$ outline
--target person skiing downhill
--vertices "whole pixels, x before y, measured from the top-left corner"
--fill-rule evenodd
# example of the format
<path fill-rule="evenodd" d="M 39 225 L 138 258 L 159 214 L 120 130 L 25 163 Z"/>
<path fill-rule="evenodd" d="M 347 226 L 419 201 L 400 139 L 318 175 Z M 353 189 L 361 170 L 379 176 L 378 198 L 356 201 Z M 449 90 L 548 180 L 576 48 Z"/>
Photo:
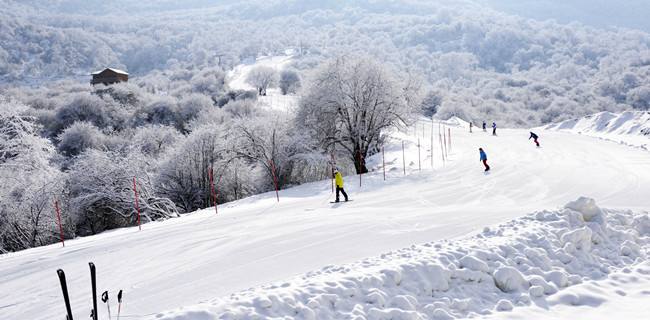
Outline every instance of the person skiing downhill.
<path fill-rule="evenodd" d="M 334 175 L 336 187 L 336 198 L 335 202 L 339 203 L 339 192 L 343 194 L 344 197 L 346 202 L 348 201 L 348 196 L 344 190 L 344 185 L 342 176 L 338 169 L 334 169 Z"/>
<path fill-rule="evenodd" d="M 483 131 L 486 132 L 486 123 L 487 122 L 483 121 L 482 126 Z"/>
<path fill-rule="evenodd" d="M 493 131 L 493 135 L 496 135 L 496 129 L 497 127 L 495 122 L 494 121 L 492 125 Z"/>
<path fill-rule="evenodd" d="M 479 148 L 480 156 L 480 161 L 482 161 L 485 167 L 485 170 L 486 172 L 490 170 L 490 166 L 487 163 L 487 156 L 483 149 L 481 148 Z"/>
<path fill-rule="evenodd" d="M 532 138 L 537 147 L 540 147 L 540 145 L 538 141 L 538 137 L 535 133 L 531 132 L 530 133 L 529 141 Z"/>
<path fill-rule="evenodd" d="M 472 133 L 472 130 L 473 124 L 471 121 L 469 124 L 469 132 Z"/>

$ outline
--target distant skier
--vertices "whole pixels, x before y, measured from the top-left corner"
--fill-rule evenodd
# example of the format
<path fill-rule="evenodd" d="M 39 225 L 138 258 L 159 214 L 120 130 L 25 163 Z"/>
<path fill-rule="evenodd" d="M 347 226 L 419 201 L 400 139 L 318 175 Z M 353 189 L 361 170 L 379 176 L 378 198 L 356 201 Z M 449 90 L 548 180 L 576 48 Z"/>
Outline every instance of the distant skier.
<path fill-rule="evenodd" d="M 336 187 L 336 198 L 335 202 L 339 203 L 339 192 L 342 193 L 345 198 L 346 203 L 348 201 L 348 197 L 343 187 L 344 187 L 343 179 L 341 174 L 337 169 L 334 170 L 334 175 Z"/>
<path fill-rule="evenodd" d="M 538 141 L 538 135 L 534 134 L 536 133 L 530 132 L 530 134 L 529 141 L 532 138 L 537 147 L 540 147 L 540 145 Z"/>
<path fill-rule="evenodd" d="M 496 135 L 496 132 L 497 126 L 495 122 L 494 121 L 492 125 L 493 131 L 493 135 L 497 136 Z"/>
<path fill-rule="evenodd" d="M 485 167 L 485 170 L 486 172 L 490 170 L 490 166 L 487 163 L 487 156 L 483 149 L 481 148 L 479 148 L 480 156 L 480 161 L 482 161 Z"/>
<path fill-rule="evenodd" d="M 469 130 L 471 134 L 472 132 L 473 123 L 471 121 L 469 124 Z"/>
<path fill-rule="evenodd" d="M 486 123 L 487 122 L 483 121 L 482 126 L 483 131 L 486 132 Z"/>

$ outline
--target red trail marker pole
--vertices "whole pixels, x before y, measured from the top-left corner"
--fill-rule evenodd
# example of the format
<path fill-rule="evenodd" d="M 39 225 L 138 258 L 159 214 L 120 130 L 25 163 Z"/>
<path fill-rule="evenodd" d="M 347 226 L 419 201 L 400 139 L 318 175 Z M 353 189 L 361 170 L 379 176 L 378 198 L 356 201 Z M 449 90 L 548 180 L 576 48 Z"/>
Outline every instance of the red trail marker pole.
<path fill-rule="evenodd" d="M 452 129 L 448 128 L 448 132 L 449 148 L 450 152 L 452 149 L 452 145 L 451 134 L 451 130 Z"/>
<path fill-rule="evenodd" d="M 403 157 L 403 165 L 404 175 L 406 175 L 405 157 L 404 142 L 404 141 L 402 141 L 402 145 Z"/>
<path fill-rule="evenodd" d="M 430 146 L 430 152 L 431 166 L 433 169 L 434 165 L 434 161 L 433 156 L 434 158 L 433 146 L 434 142 L 433 131 L 433 126 L 431 131 Z"/>
<path fill-rule="evenodd" d="M 135 203 L 134 203 L 137 214 L 137 219 L 139 230 L 141 230 L 141 216 L 139 207 L 138 194 L 136 184 L 136 179 L 137 178 L 133 177 L 133 187 L 134 193 Z"/>
<path fill-rule="evenodd" d="M 362 172 L 361 168 L 362 164 L 362 156 L 360 150 L 359 152 L 359 157 L 358 155 L 359 161 L 359 185 L 361 188 L 362 184 Z"/>
<path fill-rule="evenodd" d="M 330 176 L 332 192 L 333 194 L 335 190 L 334 188 L 335 183 L 334 185 L 335 178 L 334 180 L 335 162 L 335 157 L 333 152 L 331 155 L 332 162 L 331 160 L 331 172 Z"/>
<path fill-rule="evenodd" d="M 439 123 L 439 144 L 441 148 L 441 158 L 442 156 L 443 166 L 445 163 L 445 156 L 442 137 L 441 131 L 441 127 Z"/>
<path fill-rule="evenodd" d="M 58 202 L 59 201 L 55 199 L 55 208 L 57 216 L 58 223 L 60 234 L 60 239 L 63 247 L 65 247 L 64 241 L 64 237 L 62 225 L 61 220 L 59 207 Z"/>
<path fill-rule="evenodd" d="M 215 208 L 215 214 L 218 214 L 216 193 L 215 191 L 215 187 L 213 177 L 213 169 L 212 165 L 209 169 L 209 180 L 211 188 L 211 193 L 212 203 Z"/>
<path fill-rule="evenodd" d="M 274 162 L 271 160 L 269 160 L 270 166 L 271 164 L 272 175 L 274 182 L 276 194 L 277 200 L 279 203 L 279 196 L 277 178 L 275 173 L 275 169 Z"/>
<path fill-rule="evenodd" d="M 421 171 L 421 151 L 420 142 L 420 138 L 418 138 L 418 161 L 419 171 Z"/>
<path fill-rule="evenodd" d="M 443 127 L 443 144 L 445 155 L 445 156 L 448 160 L 447 145 L 447 141 L 446 130 L 444 130 L 445 128 Z"/>
<path fill-rule="evenodd" d="M 382 147 L 382 159 L 383 175 L 383 179 L 385 182 L 386 178 L 386 174 L 385 161 L 385 149 L 386 148 Z"/>

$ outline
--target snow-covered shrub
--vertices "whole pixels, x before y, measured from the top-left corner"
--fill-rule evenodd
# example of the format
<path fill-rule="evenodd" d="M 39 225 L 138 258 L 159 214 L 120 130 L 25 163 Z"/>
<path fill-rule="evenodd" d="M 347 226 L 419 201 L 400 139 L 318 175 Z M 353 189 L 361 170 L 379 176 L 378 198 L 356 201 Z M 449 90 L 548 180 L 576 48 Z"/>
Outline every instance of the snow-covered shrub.
<path fill-rule="evenodd" d="M 78 157 L 74 164 L 68 173 L 66 181 L 69 194 L 70 212 L 77 227 L 78 234 L 83 235 L 94 234 L 108 229 L 133 225 L 137 220 L 137 214 L 134 204 L 135 196 L 133 188 L 133 178 L 136 178 L 140 209 L 143 222 L 179 216 L 177 210 L 173 202 L 168 199 L 157 196 L 153 193 L 153 186 L 146 171 L 147 164 L 143 161 L 144 156 L 138 153 L 123 154 L 91 150 Z"/>
<path fill-rule="evenodd" d="M 96 127 L 102 129 L 106 128 L 120 130 L 125 127 L 128 116 L 127 112 L 120 106 L 108 103 L 96 95 L 88 93 L 80 93 L 72 96 L 70 101 L 57 109 L 56 112 L 54 122 L 46 125 L 49 126 L 52 134 L 57 135 L 74 123 L 82 121 L 91 123 Z"/>
<path fill-rule="evenodd" d="M 88 149 L 93 148 L 97 149 L 101 147 L 103 143 L 104 137 L 103 133 L 97 128 L 90 123 L 86 122 L 76 122 L 63 131 L 58 137 L 59 142 L 57 148 L 62 154 L 68 157 L 73 157 L 78 155 Z"/>
<path fill-rule="evenodd" d="M 145 155 L 156 158 L 163 153 L 169 148 L 173 147 L 176 142 L 180 140 L 182 135 L 173 127 L 161 125 L 150 125 L 137 128 L 130 141 L 132 145 Z"/>
<path fill-rule="evenodd" d="M 280 74 L 279 86 L 283 95 L 291 93 L 296 93 L 301 87 L 301 78 L 296 70 L 286 69 L 288 70 L 283 70 Z"/>

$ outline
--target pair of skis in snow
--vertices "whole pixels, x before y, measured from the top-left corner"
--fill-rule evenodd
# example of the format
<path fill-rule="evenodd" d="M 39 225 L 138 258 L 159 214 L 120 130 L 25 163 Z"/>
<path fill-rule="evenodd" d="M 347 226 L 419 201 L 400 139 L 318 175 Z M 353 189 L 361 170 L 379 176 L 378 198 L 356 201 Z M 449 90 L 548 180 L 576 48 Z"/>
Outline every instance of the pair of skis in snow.
<path fill-rule="evenodd" d="M 97 305 L 97 298 L 96 275 L 96 269 L 94 263 L 90 262 L 89 265 L 91 277 L 92 298 L 93 302 L 93 306 L 91 310 L 90 318 L 94 320 L 98 320 Z M 62 269 L 58 269 L 57 272 L 60 282 L 63 296 L 67 313 L 66 320 L 73 320 L 70 301 L 67 287 L 67 283 L 64 271 Z M 107 304 L 109 319 L 111 319 L 110 310 L 109 300 L 108 295 L 108 291 L 104 291 L 101 298 L 103 302 Z M 119 320 L 121 310 L 122 296 L 122 290 L 120 290 L 117 296 L 118 302 L 118 310 L 117 319 Z"/>

